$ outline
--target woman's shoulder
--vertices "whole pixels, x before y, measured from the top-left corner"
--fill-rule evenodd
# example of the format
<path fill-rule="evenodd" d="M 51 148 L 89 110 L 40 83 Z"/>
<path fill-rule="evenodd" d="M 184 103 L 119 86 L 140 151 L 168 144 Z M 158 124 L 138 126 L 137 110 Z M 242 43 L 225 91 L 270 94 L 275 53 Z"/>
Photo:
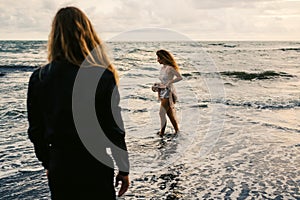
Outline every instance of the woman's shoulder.
<path fill-rule="evenodd" d="M 100 83 L 101 83 L 107 86 L 111 85 L 115 85 L 116 83 L 115 77 L 113 73 L 113 72 L 108 69 L 103 68 L 99 70 L 101 70 L 101 71 L 99 75 L 101 76 L 100 79 Z"/>
<path fill-rule="evenodd" d="M 177 70 L 172 66 L 168 65 L 166 70 L 169 72 L 175 72 Z"/>
<path fill-rule="evenodd" d="M 59 67 L 57 66 L 61 64 L 56 62 L 53 61 L 53 62 L 48 63 L 35 69 L 31 75 L 30 80 L 31 81 L 37 82 L 37 81 L 41 82 L 52 72 L 50 71 L 55 71 L 54 69 Z"/>
<path fill-rule="evenodd" d="M 113 78 L 114 76 L 112 71 L 108 69 L 104 69 L 103 77 L 104 76 L 108 78 Z"/>
<path fill-rule="evenodd" d="M 32 73 L 30 77 L 30 82 L 37 82 L 41 81 L 43 76 L 45 75 L 46 71 L 48 71 L 50 65 L 49 63 L 43 66 L 41 66 L 35 69 Z"/>
<path fill-rule="evenodd" d="M 114 81 L 114 76 L 112 72 L 108 69 L 106 69 L 101 67 L 97 70 L 101 70 L 99 71 L 98 72 L 101 77 L 100 76 L 100 81 L 104 82 L 102 81 L 108 82 L 112 82 L 113 79 Z"/>

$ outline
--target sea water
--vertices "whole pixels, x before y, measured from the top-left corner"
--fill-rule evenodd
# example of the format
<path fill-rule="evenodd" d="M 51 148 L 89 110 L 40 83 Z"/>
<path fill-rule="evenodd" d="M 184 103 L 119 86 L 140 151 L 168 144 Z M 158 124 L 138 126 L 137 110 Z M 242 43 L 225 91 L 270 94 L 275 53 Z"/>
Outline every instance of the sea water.
<path fill-rule="evenodd" d="M 131 170 L 130 175 L 131 185 L 127 193 L 120 199 L 300 199 L 300 136 L 300 42 L 261 42 L 257 41 L 241 42 L 210 41 L 200 42 L 106 42 L 107 46 L 114 64 L 119 71 L 122 114 L 126 130 L 126 140 L 130 156 Z M 45 172 L 35 156 L 32 145 L 27 136 L 27 124 L 26 96 L 29 77 L 34 69 L 47 63 L 46 41 L 0 41 L 0 89 L 1 97 L 0 120 L 0 199 L 50 199 Z M 172 127 L 168 121 L 167 134 L 162 138 L 155 134 L 160 128 L 159 113 L 159 103 L 156 93 L 151 91 L 152 84 L 158 81 L 160 66 L 157 62 L 155 52 L 163 48 L 173 53 L 179 65 L 183 80 L 175 84 L 179 99 L 175 106 L 181 131 L 177 136 Z"/>

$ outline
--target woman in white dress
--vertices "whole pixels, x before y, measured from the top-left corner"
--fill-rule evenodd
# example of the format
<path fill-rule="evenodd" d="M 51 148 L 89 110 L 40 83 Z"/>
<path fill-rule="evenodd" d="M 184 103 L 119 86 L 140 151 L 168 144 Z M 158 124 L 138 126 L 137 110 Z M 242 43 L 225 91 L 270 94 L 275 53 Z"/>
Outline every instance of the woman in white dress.
<path fill-rule="evenodd" d="M 166 115 L 168 116 L 174 128 L 176 134 L 179 132 L 179 129 L 174 105 L 177 99 L 175 88 L 173 84 L 183 79 L 179 72 L 179 68 L 172 54 L 165 50 L 158 50 L 156 53 L 157 57 L 157 61 L 162 65 L 159 78 L 161 82 L 158 86 L 157 89 L 153 88 L 154 90 L 158 92 L 158 96 L 161 102 L 160 111 L 159 113 L 161 122 L 161 128 L 158 134 L 163 137 L 167 123 Z"/>

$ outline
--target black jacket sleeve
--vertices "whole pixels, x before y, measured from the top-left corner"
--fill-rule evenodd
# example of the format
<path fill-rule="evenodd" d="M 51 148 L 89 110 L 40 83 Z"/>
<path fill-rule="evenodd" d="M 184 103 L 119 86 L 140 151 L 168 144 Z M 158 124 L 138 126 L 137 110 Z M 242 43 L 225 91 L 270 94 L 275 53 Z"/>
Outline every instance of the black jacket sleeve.
<path fill-rule="evenodd" d="M 111 71 L 106 70 L 103 75 L 98 85 L 96 97 L 96 112 L 99 113 L 98 117 L 101 127 L 108 138 L 112 143 L 110 147 L 113 157 L 119 169 L 121 175 L 129 175 L 129 162 L 127 149 L 125 141 L 125 133 L 124 126 L 121 114 L 121 109 L 119 105 L 120 97 L 117 85 L 115 79 Z"/>
<path fill-rule="evenodd" d="M 39 73 L 41 69 L 42 68 L 39 69 L 34 71 L 30 78 L 29 83 L 27 97 L 27 103 L 28 119 L 29 123 L 28 134 L 29 138 L 33 144 L 34 145 L 35 153 L 37 157 L 42 163 L 42 164 L 47 170 L 48 166 L 48 147 L 44 137 L 44 131 L 45 127 L 44 127 L 42 111 L 39 99 L 40 98 L 39 93 L 40 87 Z"/>

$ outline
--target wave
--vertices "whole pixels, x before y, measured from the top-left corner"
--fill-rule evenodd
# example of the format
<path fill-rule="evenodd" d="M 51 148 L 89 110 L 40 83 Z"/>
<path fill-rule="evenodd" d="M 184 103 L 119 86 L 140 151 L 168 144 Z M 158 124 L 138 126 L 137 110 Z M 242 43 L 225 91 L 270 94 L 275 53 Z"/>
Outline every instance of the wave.
<path fill-rule="evenodd" d="M 223 72 L 219 72 L 220 74 L 224 76 L 228 76 L 236 78 L 243 80 L 263 79 L 268 79 L 280 77 L 286 77 L 291 78 L 296 76 L 284 72 L 266 71 L 258 73 L 254 73 L 239 71 L 225 71 Z M 208 73 L 194 72 L 190 72 L 188 73 L 182 73 L 182 76 L 187 78 L 198 77 L 202 75 L 204 75 L 208 76 L 216 73 Z"/>
<path fill-rule="evenodd" d="M 196 78 L 204 74 L 200 72 L 191 72 L 189 73 L 182 73 L 181 75 L 186 78 L 188 79 L 192 78 Z"/>
<path fill-rule="evenodd" d="M 192 75 L 192 73 L 182 73 L 181 75 L 184 77 L 191 77 Z"/>
<path fill-rule="evenodd" d="M 138 109 L 133 111 L 133 113 L 139 113 L 148 112 L 148 109 L 146 108 L 142 109 Z"/>
<path fill-rule="evenodd" d="M 190 108 L 208 108 L 208 104 L 197 104 L 195 105 L 191 105 Z"/>
<path fill-rule="evenodd" d="M 4 113 L 1 113 L 1 118 L 2 120 L 7 119 L 22 119 L 26 118 L 27 114 L 27 112 L 26 111 L 22 111 L 13 109 L 14 110 L 10 110 Z"/>
<path fill-rule="evenodd" d="M 220 42 L 222 43 L 211 43 L 207 45 L 212 46 L 222 46 L 228 48 L 234 48 L 238 46 L 235 44 L 230 44 L 224 43 Z"/>
<path fill-rule="evenodd" d="M 300 52 L 300 48 L 281 48 L 278 50 L 287 51 L 295 51 Z"/>
<path fill-rule="evenodd" d="M 26 65 L 0 65 L 0 70 L 5 70 L 3 69 L 10 70 L 16 70 L 27 71 L 31 71 L 35 69 L 36 68 L 40 67 L 40 65 L 32 65 L 34 66 Z"/>
<path fill-rule="evenodd" d="M 123 107 L 122 110 L 122 112 L 135 113 L 140 113 L 149 112 L 147 108 L 141 109 L 131 109 Z"/>
<path fill-rule="evenodd" d="M 149 71 L 158 71 L 158 69 L 153 67 L 143 67 L 142 70 Z"/>
<path fill-rule="evenodd" d="M 141 96 L 135 95 L 128 95 L 124 97 L 124 100 L 131 99 L 136 99 L 146 101 L 151 101 L 152 99 Z"/>
<path fill-rule="evenodd" d="M 275 102 L 271 103 L 257 102 L 240 102 L 236 103 L 231 101 L 232 100 L 228 100 L 224 102 L 225 105 L 232 106 L 249 107 L 247 108 L 251 107 L 256 109 L 277 110 L 286 109 L 290 109 L 300 107 L 300 102 L 299 100 L 295 100 L 286 102 Z"/>
<path fill-rule="evenodd" d="M 224 72 L 220 72 L 221 75 L 226 76 L 232 77 L 243 80 L 263 79 L 268 79 L 282 77 L 286 77 L 290 78 L 295 76 L 289 74 L 285 72 L 284 72 L 266 71 L 258 73 L 251 73 L 239 71 L 226 71 Z"/>
<path fill-rule="evenodd" d="M 154 52 L 152 51 L 139 48 L 136 48 L 131 50 L 127 53 L 132 53 L 145 52 Z"/>
<path fill-rule="evenodd" d="M 207 45 L 214 46 L 222 46 L 226 43 L 211 43 Z"/>
<path fill-rule="evenodd" d="M 23 169 L 19 169 L 18 171 L 22 173 L 33 173 L 41 171 L 43 171 L 44 168 L 42 167 L 38 167 L 40 168 L 29 168 L 25 169 L 27 168 Z"/>
<path fill-rule="evenodd" d="M 151 77 L 152 79 L 153 75 L 149 74 L 151 75 L 143 73 L 127 73 L 125 74 L 124 72 L 123 76 L 129 78 L 136 78 L 147 77 Z"/>
<path fill-rule="evenodd" d="M 126 57 L 118 57 L 113 59 L 115 60 L 113 61 L 119 61 L 126 62 L 131 65 L 133 64 L 134 66 L 135 62 L 141 62 L 141 59 Z M 130 62 L 132 63 L 129 63 Z"/>
<path fill-rule="evenodd" d="M 234 48 L 238 46 L 234 44 L 233 44 L 225 44 L 222 46 L 229 48 Z"/>
<path fill-rule="evenodd" d="M 263 123 L 262 125 L 264 126 L 273 128 L 285 131 L 288 131 L 300 133 L 300 130 L 298 129 L 291 128 L 287 127 L 280 126 L 268 123 Z"/>

